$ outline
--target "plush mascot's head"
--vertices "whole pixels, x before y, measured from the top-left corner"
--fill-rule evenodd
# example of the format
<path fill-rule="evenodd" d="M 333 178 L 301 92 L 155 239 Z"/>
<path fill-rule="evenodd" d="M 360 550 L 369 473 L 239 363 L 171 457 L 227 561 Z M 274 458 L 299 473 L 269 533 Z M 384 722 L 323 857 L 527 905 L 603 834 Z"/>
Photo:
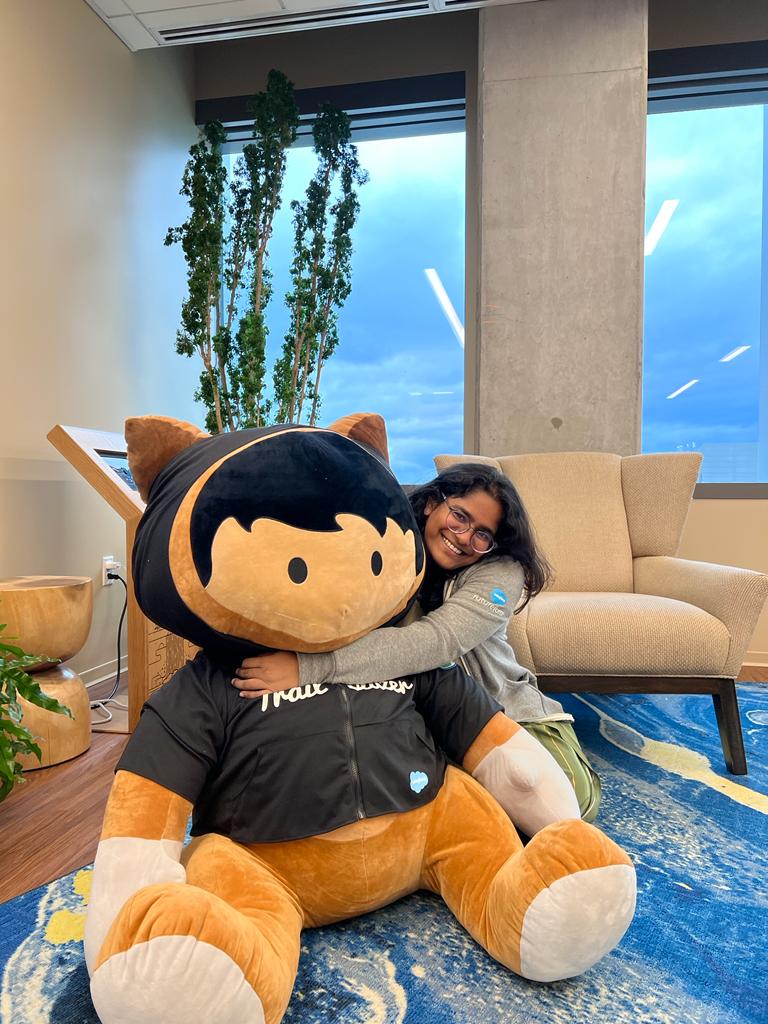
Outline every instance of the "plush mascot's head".
<path fill-rule="evenodd" d="M 283 425 L 208 436 L 190 424 L 162 417 L 142 417 L 126 421 L 127 454 L 134 479 L 147 506 L 135 538 L 132 569 L 136 600 L 149 619 L 207 650 L 212 656 L 233 664 L 266 648 L 311 652 L 332 650 L 406 614 L 424 573 L 423 546 L 407 499 L 387 464 L 386 432 L 380 416 L 360 414 L 344 418 L 328 429 Z"/>

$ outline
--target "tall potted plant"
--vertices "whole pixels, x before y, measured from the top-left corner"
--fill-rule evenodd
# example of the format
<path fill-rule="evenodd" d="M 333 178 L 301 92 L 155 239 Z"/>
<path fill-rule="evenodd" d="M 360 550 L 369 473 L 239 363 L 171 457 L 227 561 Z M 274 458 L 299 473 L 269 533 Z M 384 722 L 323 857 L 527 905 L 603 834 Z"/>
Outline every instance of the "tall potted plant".
<path fill-rule="evenodd" d="M 293 201 L 294 257 L 291 268 L 292 290 L 285 296 L 291 313 L 290 329 L 286 335 L 281 358 L 275 363 L 274 382 L 278 421 L 301 422 L 306 405 L 310 408 L 308 423 L 315 426 L 320 403 L 320 378 L 323 367 L 338 343 L 338 313 L 351 292 L 351 233 L 359 212 L 357 189 L 369 179 L 360 166 L 356 148 L 351 141 L 351 124 L 347 114 L 329 105 L 323 105 L 313 127 L 313 141 L 319 164 L 309 184 L 304 202 Z"/>
<path fill-rule="evenodd" d="M 219 121 L 205 125 L 185 167 L 181 192 L 189 201 L 189 217 L 180 227 L 168 229 L 164 244 L 181 244 L 188 267 L 188 295 L 182 307 L 181 327 L 177 334 L 177 352 L 200 357 L 203 367 L 195 397 L 205 405 L 207 430 L 214 432 L 288 421 L 300 422 L 306 408 L 311 424 L 316 423 L 321 370 L 337 344 L 337 314 L 351 290 L 351 234 L 359 209 L 356 188 L 368 178 L 359 165 L 346 113 L 324 105 L 313 126 L 313 141 L 319 164 L 303 202 L 294 201 L 294 256 L 291 268 L 292 289 L 286 297 L 292 318 L 282 353 L 273 366 L 270 396 L 266 362 L 267 327 L 264 313 L 272 293 L 268 251 L 275 215 L 281 204 L 287 150 L 295 140 L 300 116 L 290 81 L 274 69 L 269 74 L 265 91 L 253 97 L 254 141 L 245 146 L 228 182 L 223 155 L 226 131 Z M 243 295 L 247 295 L 246 311 L 237 316 Z"/>
<path fill-rule="evenodd" d="M 187 264 L 188 295 L 182 307 L 181 327 L 177 334 L 177 352 L 189 356 L 198 354 L 204 364 L 195 398 L 205 404 L 207 429 L 212 432 L 262 425 L 268 413 L 263 396 L 267 331 L 263 314 L 270 295 L 267 249 L 275 215 L 280 206 L 287 150 L 295 140 L 299 117 L 292 85 L 283 73 L 271 70 L 265 91 L 253 97 L 254 142 L 245 146 L 242 156 L 236 161 L 227 198 L 227 175 L 222 150 L 227 135 L 221 122 L 205 124 L 183 173 L 181 193 L 189 201 L 189 217 L 180 227 L 168 229 L 165 245 L 181 244 Z M 237 322 L 238 299 L 246 287 L 249 295 L 248 309 Z"/>
<path fill-rule="evenodd" d="M 44 657 L 28 655 L 22 648 L 8 643 L 4 637 L 0 636 L 0 803 L 8 796 L 17 783 L 23 780 L 23 770 L 18 756 L 33 754 L 40 760 L 42 756 L 40 748 L 29 731 L 22 724 L 23 709 L 18 700 L 19 696 L 41 708 L 72 717 L 70 710 L 43 692 L 38 684 L 26 669 L 51 660 Z M 0 634 L 6 628 L 6 624 L 0 624 Z"/>

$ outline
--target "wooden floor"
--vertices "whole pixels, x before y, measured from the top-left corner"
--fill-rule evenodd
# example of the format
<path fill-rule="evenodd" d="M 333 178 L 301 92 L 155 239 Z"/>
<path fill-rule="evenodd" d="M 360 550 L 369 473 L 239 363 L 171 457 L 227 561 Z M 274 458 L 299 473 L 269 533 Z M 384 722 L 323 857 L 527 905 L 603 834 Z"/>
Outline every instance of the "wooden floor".
<path fill-rule="evenodd" d="M 128 739 L 126 735 L 94 732 L 90 749 L 70 761 L 48 768 L 25 772 L 25 779 L 0 806 L 0 903 L 92 862 L 96 850 L 106 801 L 112 781 L 114 768 Z"/>

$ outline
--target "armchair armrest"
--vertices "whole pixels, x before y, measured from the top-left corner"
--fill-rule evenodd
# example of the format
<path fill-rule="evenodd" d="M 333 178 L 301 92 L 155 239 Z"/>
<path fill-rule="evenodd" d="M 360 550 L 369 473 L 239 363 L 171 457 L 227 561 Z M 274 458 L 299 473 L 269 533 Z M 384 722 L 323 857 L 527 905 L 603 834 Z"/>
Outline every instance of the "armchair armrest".
<path fill-rule="evenodd" d="M 739 672 L 758 618 L 768 594 L 768 575 L 746 569 L 667 556 L 646 556 L 633 559 L 635 593 L 653 595 L 678 600 L 697 606 L 722 622 L 729 631 L 731 639 L 728 657 L 724 669 L 725 676 L 735 678 Z"/>

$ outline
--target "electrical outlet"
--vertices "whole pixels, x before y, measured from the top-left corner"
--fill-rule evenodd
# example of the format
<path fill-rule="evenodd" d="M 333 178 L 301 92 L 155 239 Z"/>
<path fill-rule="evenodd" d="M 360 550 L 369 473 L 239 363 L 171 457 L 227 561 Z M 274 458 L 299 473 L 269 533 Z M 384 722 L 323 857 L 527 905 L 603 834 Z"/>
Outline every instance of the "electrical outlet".
<path fill-rule="evenodd" d="M 119 572 L 121 567 L 121 563 L 115 559 L 113 555 L 106 555 L 102 557 L 102 586 L 109 586 L 113 584 L 114 580 L 108 578 L 108 572 Z"/>

